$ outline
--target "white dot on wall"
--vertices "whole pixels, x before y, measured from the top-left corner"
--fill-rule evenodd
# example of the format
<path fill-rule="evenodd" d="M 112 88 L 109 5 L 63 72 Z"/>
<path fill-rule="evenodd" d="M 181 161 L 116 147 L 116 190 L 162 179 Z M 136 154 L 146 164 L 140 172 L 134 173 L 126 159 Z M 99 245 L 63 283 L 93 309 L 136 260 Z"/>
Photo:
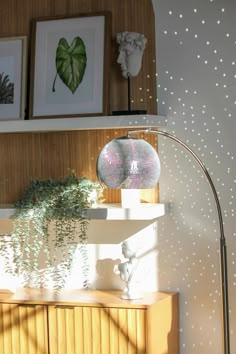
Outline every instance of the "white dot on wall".
<path fill-rule="evenodd" d="M 172 15 L 172 11 L 169 11 L 169 15 Z"/>
<path fill-rule="evenodd" d="M 205 20 L 200 21 L 203 23 L 201 24 L 205 24 Z"/>
<path fill-rule="evenodd" d="M 181 18 L 183 18 L 183 15 L 181 14 L 178 16 Z"/>
<path fill-rule="evenodd" d="M 221 23 L 220 20 L 217 20 L 217 24 L 220 24 Z"/>

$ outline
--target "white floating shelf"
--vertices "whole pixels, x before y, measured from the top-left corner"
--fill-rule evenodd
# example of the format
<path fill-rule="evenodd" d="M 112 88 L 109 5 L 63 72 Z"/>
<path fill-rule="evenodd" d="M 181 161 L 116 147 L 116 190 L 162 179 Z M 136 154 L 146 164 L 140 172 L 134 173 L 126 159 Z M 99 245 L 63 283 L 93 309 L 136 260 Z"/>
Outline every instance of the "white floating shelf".
<path fill-rule="evenodd" d="M 168 209 L 168 205 L 159 203 L 155 204 L 149 203 L 141 203 L 140 206 L 129 208 L 123 208 L 117 204 L 101 204 L 94 208 L 88 209 L 88 219 L 113 220 L 151 220 L 166 215 Z"/>
<path fill-rule="evenodd" d="M 156 219 L 167 214 L 168 214 L 168 204 L 163 204 L 159 203 L 155 204 L 149 203 L 141 203 L 140 206 L 133 208 L 123 208 L 117 204 L 101 204 L 96 207 L 98 208 L 93 208 L 87 209 L 88 213 L 88 219 L 95 220 L 151 220 Z M 15 209 L 1 206 L 0 211 L 0 219 L 10 219 L 14 213 Z"/>
<path fill-rule="evenodd" d="M 107 116 L 85 117 L 45 119 L 21 120 L 16 120 L 0 121 L 0 133 L 35 132 L 64 131 L 84 130 L 103 129 L 128 128 L 155 127 L 161 126 L 165 126 L 167 123 L 166 117 L 157 115 L 151 115 L 148 114 L 144 115 L 134 115 L 112 116 Z"/>

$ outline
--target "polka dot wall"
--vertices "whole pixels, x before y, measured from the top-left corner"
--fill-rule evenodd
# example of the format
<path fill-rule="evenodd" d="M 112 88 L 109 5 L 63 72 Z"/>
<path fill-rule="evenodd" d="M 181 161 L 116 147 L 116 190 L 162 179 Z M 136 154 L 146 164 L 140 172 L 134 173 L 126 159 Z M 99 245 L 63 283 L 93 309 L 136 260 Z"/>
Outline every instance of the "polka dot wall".
<path fill-rule="evenodd" d="M 235 0 L 152 0 L 156 16 L 156 36 L 158 99 L 158 113 L 167 117 L 168 121 L 166 129 L 188 144 L 205 164 L 213 180 L 221 203 L 228 253 L 231 352 L 236 354 L 236 296 L 236 253 L 235 202 L 236 180 L 235 154 L 236 150 L 235 136 L 236 128 L 236 29 L 235 25 L 236 5 Z M 222 354 L 220 277 L 219 260 L 219 239 L 220 233 L 217 213 L 214 198 L 206 178 L 201 169 L 188 152 L 167 138 L 159 137 L 159 152 L 162 164 L 162 171 L 160 183 L 160 194 L 161 202 L 169 202 L 171 207 L 170 215 L 160 220 L 158 224 L 158 283 L 160 289 L 180 292 L 180 354 Z"/>

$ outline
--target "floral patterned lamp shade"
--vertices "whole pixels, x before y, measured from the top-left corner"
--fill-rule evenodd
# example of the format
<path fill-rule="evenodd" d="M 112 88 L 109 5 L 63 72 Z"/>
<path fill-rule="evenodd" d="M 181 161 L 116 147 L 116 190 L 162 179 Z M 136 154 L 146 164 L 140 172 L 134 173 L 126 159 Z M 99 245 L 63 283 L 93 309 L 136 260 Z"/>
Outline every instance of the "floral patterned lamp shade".
<path fill-rule="evenodd" d="M 143 139 L 124 136 L 114 139 L 104 146 L 99 155 L 97 161 L 97 175 L 100 182 L 109 188 L 116 189 L 149 189 L 154 188 L 160 177 L 160 161 L 156 150 L 147 142 Z"/>

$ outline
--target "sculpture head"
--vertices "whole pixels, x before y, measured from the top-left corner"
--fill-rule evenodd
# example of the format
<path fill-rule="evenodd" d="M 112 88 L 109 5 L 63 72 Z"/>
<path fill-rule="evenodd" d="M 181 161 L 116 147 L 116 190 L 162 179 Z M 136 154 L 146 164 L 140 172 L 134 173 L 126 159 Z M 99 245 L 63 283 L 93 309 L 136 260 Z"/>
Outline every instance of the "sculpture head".
<path fill-rule="evenodd" d="M 130 241 L 131 240 L 127 240 L 122 243 L 122 253 L 124 257 L 128 259 L 135 258 L 137 253 L 138 249 L 137 245 L 133 244 L 135 243 Z"/>
<path fill-rule="evenodd" d="M 144 51 L 147 40 L 143 34 L 134 32 L 128 32 L 126 31 L 124 32 L 117 33 L 116 38 L 119 45 L 119 55 L 117 61 L 121 67 L 123 77 L 128 78 L 128 76 L 133 77 L 137 76 L 141 68 L 143 51 Z"/>

